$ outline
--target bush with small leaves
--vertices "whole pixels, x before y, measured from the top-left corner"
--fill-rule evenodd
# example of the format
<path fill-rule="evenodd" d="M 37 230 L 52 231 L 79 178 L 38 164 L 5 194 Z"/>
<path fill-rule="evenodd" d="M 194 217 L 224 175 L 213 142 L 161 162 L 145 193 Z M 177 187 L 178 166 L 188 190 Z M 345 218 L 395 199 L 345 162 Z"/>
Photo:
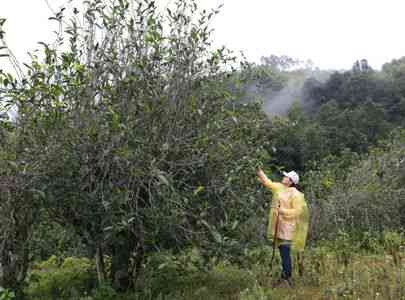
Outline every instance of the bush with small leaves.
<path fill-rule="evenodd" d="M 6 289 L 0 286 L 0 300 L 11 300 L 15 299 L 15 293 L 12 291 L 8 289 Z"/>
<path fill-rule="evenodd" d="M 76 297 L 84 296 L 89 293 L 95 285 L 96 276 L 95 275 L 95 269 L 93 264 L 88 258 L 79 258 L 71 257 L 63 259 L 52 256 L 48 260 L 35 265 L 29 275 L 29 284 L 25 291 L 30 299 L 40 300 L 65 299 L 67 300 Z"/>

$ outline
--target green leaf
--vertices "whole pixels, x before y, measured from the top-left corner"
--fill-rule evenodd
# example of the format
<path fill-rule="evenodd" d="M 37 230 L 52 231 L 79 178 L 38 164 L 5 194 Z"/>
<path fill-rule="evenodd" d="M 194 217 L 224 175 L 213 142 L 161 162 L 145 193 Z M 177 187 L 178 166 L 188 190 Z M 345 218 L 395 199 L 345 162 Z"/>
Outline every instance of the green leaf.
<path fill-rule="evenodd" d="M 239 224 L 239 221 L 237 220 L 233 222 L 235 223 L 232 224 L 232 230 L 235 230 Z"/>
<path fill-rule="evenodd" d="M 7 161 L 7 162 L 13 169 L 18 170 L 18 164 L 14 161 Z"/>
<path fill-rule="evenodd" d="M 215 241 L 218 243 L 222 243 L 223 240 L 221 235 L 216 231 L 213 230 L 212 233 L 213 236 Z"/>
<path fill-rule="evenodd" d="M 109 226 L 107 227 L 106 227 L 102 230 L 107 231 L 111 231 L 113 228 L 113 226 Z"/>
<path fill-rule="evenodd" d="M 195 189 L 193 193 L 195 197 L 197 195 L 204 190 L 204 186 L 200 186 L 196 189 Z"/>
<path fill-rule="evenodd" d="M 30 191 L 35 194 L 38 195 L 43 199 L 47 198 L 46 197 L 45 193 L 43 191 L 36 189 L 31 189 Z"/>
<path fill-rule="evenodd" d="M 164 184 L 168 186 L 170 186 L 170 184 L 166 177 L 162 174 L 158 174 L 158 177 L 160 181 Z"/>

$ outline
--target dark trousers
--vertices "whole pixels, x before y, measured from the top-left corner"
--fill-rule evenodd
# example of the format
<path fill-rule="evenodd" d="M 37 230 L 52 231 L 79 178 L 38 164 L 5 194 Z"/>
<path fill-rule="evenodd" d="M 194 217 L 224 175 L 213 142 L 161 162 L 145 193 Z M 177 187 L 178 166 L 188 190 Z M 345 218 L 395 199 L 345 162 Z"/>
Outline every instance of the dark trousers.
<path fill-rule="evenodd" d="M 291 246 L 288 244 L 282 244 L 284 245 L 279 245 L 279 249 L 282 262 L 282 278 L 284 279 L 288 279 L 291 277 L 292 273 L 292 267 L 290 251 Z"/>

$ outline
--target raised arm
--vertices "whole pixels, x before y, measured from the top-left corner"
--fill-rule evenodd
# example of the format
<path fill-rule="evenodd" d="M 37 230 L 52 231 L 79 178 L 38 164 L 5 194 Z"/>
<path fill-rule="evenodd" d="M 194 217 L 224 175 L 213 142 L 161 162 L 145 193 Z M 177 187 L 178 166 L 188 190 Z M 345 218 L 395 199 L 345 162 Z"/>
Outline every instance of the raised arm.
<path fill-rule="evenodd" d="M 270 189 L 273 191 L 277 188 L 278 184 L 278 183 L 271 181 L 261 169 L 259 169 L 261 168 L 257 169 L 256 174 L 257 175 L 259 180 L 265 187 Z"/>

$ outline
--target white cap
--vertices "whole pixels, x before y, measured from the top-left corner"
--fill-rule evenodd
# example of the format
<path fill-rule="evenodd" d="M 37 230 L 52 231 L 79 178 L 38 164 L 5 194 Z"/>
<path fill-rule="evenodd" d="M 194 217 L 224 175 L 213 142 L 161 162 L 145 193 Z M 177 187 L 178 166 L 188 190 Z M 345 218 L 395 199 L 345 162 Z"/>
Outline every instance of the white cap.
<path fill-rule="evenodd" d="M 294 171 L 289 171 L 291 172 L 286 173 L 288 172 L 282 172 L 282 174 L 290 179 L 293 183 L 297 185 L 299 182 L 299 175 Z"/>

